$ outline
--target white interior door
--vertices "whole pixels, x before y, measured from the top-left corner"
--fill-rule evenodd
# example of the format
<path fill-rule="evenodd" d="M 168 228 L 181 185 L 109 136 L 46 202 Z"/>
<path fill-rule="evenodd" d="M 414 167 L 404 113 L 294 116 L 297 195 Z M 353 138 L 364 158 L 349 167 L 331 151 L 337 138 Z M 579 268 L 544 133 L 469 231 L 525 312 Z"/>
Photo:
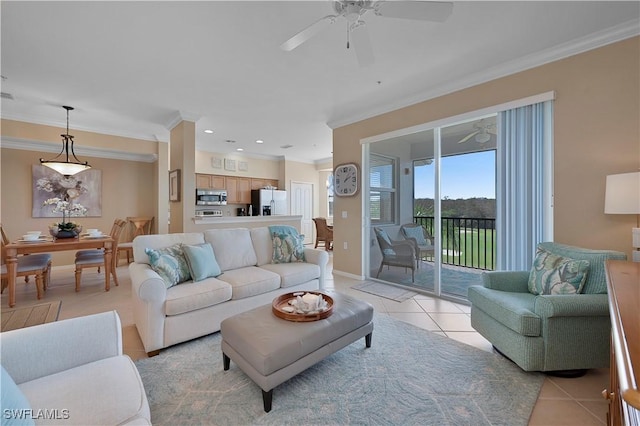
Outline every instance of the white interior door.
<path fill-rule="evenodd" d="M 295 182 L 291 182 L 291 215 L 302 215 L 301 226 L 301 234 L 304 234 L 305 238 L 305 244 L 309 244 L 314 242 L 314 228 L 312 219 L 313 215 L 313 184 L 309 183 Z"/>

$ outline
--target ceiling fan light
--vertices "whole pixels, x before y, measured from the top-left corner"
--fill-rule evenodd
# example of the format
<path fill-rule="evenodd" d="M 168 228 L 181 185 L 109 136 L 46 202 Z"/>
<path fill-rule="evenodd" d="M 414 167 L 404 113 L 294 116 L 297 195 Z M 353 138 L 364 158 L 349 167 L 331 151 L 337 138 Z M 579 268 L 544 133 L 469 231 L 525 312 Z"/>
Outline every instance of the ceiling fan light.
<path fill-rule="evenodd" d="M 490 139 L 490 135 L 488 132 L 484 131 L 479 133 L 475 136 L 475 141 L 479 143 L 485 143 L 489 141 Z"/>

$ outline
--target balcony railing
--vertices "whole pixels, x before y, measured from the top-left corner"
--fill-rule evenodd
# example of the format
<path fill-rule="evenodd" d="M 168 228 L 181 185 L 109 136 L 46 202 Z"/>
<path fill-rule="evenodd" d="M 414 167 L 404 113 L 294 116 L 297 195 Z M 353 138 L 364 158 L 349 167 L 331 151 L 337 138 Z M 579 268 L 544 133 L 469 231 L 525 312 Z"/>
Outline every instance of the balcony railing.
<path fill-rule="evenodd" d="M 442 263 L 445 264 L 485 270 L 494 270 L 496 259 L 496 239 L 495 218 L 473 218 L 447 217 L 441 219 L 442 243 Z M 429 234 L 435 236 L 434 225 L 434 217 L 424 216 L 414 216 L 414 222 L 425 227 Z"/>

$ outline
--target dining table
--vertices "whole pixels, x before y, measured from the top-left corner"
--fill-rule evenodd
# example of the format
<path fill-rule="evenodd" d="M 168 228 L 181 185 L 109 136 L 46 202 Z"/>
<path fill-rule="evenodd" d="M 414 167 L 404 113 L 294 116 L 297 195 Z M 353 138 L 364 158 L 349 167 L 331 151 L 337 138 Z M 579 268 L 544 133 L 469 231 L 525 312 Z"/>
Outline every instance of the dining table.
<path fill-rule="evenodd" d="M 7 280 L 9 296 L 9 308 L 15 307 L 16 302 L 16 284 L 17 262 L 18 255 L 23 255 L 64 251 L 72 251 L 90 249 L 103 249 L 105 265 L 111 264 L 114 241 L 110 236 L 92 237 L 88 235 L 80 235 L 79 237 L 71 238 L 60 238 L 42 237 L 38 240 L 34 241 L 30 241 L 18 240 L 6 245 L 6 256 Z M 105 283 L 105 291 L 110 291 L 111 268 L 104 267 Z"/>

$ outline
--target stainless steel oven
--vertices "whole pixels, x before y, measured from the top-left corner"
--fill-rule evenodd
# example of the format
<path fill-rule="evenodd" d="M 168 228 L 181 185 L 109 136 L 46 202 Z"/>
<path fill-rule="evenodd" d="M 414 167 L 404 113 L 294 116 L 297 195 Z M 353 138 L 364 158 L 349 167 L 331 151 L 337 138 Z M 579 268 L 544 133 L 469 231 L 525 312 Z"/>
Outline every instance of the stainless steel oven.
<path fill-rule="evenodd" d="M 215 205 L 227 205 L 227 194 L 226 190 L 206 189 L 196 189 L 196 205 L 202 206 Z"/>

